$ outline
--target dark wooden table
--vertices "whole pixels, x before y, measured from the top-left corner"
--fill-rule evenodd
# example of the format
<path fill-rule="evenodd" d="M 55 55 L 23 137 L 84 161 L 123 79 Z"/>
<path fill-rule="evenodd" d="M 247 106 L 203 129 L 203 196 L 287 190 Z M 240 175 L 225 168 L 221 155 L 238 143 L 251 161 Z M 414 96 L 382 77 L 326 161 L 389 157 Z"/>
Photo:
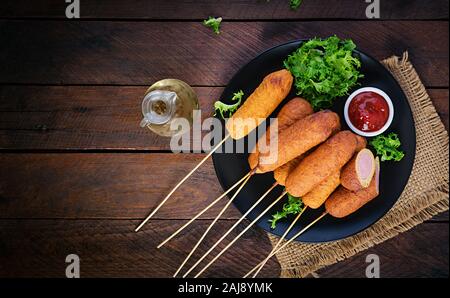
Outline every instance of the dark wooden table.
<path fill-rule="evenodd" d="M 176 1 L 112 0 L 93 1 L 81 0 L 81 20 L 65 19 L 66 2 L 61 0 L 5 0 L 0 8 L 0 277 L 65 277 L 65 256 L 74 252 L 80 256 L 82 277 L 170 277 L 197 239 L 223 204 L 209 211 L 180 237 L 158 251 L 155 246 L 222 191 L 209 160 L 173 197 L 140 233 L 132 232 L 134 228 L 162 198 L 204 155 L 200 154 L 172 154 L 167 140 L 139 127 L 141 117 L 140 104 L 147 86 L 162 78 L 175 77 L 188 82 L 198 93 L 203 114 L 207 114 L 229 80 L 240 67 L 264 49 L 295 39 L 336 34 L 341 37 L 352 38 L 361 49 L 380 59 L 407 51 L 448 130 L 449 82 L 449 45 L 448 0 L 418 1 L 382 0 L 381 20 L 368 20 L 365 16 L 366 2 L 361 0 L 305 0 L 299 11 L 291 11 L 287 0 Z M 363 277 L 365 270 L 367 253 L 377 253 L 381 260 L 381 275 L 385 277 L 448 277 L 449 234 L 448 212 L 368 251 L 320 271 L 320 277 Z M 213 266 L 205 276 L 225 277 L 240 276 L 271 249 L 267 236 L 259 229 L 252 230 Z M 219 222 L 201 252 L 241 215 L 233 208 Z M 200 23 L 210 15 L 223 17 L 222 34 L 216 35 Z M 262 272 L 262 276 L 273 277 L 279 276 L 279 264 L 273 259 Z"/>

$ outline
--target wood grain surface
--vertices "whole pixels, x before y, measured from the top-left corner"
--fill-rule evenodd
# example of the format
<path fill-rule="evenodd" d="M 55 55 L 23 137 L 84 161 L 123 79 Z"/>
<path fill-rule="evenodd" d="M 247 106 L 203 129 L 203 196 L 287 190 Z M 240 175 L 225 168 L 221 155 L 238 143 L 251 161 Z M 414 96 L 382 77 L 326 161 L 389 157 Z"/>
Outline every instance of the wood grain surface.
<path fill-rule="evenodd" d="M 362 278 L 366 277 L 365 272 L 366 268 L 369 264 L 365 261 L 368 254 L 377 254 L 380 261 L 380 277 L 385 278 L 392 277 L 399 278 L 403 277 L 442 278 L 448 277 L 449 257 L 449 247 L 441 242 L 448 242 L 449 227 L 447 222 L 443 223 L 429 223 L 420 225 L 407 232 L 389 240 L 380 245 L 375 246 L 351 258 L 341 262 L 336 265 L 325 268 L 318 272 L 319 276 L 324 277 L 357 278 Z"/>
<path fill-rule="evenodd" d="M 82 18 L 106 18 L 145 19 L 204 19 L 210 16 L 222 16 L 225 20 L 292 19 L 334 19 L 338 18 L 367 20 L 365 12 L 367 5 L 364 1 L 342 0 L 330 4 L 330 0 L 304 0 L 299 10 L 290 9 L 288 0 L 229 0 L 225 1 L 217 0 L 154 0 L 150 1 L 140 0 L 98 0 L 82 2 L 80 9 Z M 448 0 L 425 1 L 421 0 L 390 0 L 383 3 L 381 9 L 381 18 L 386 19 L 439 19 L 448 18 Z M 54 0 L 3 0 L 0 9 L 0 17 L 9 18 L 26 17 L 65 18 L 64 13 L 67 5 L 64 1 Z"/>
<path fill-rule="evenodd" d="M 38 219 L 55 218 L 75 219 L 80 218 L 90 219 L 94 218 L 119 219 L 143 219 L 163 198 L 179 180 L 203 158 L 204 154 L 136 153 L 46 153 L 11 154 L 0 154 L 0 218 L 34 218 Z M 190 219 L 222 193 L 214 171 L 212 161 L 208 160 L 172 197 L 155 216 L 156 219 Z M 202 218 L 213 219 L 226 203 L 226 198 L 204 214 Z M 233 206 L 221 218 L 230 219 L 238 219 L 241 215 Z M 440 216 L 440 220 L 448 219 L 448 214 Z"/>
<path fill-rule="evenodd" d="M 158 136 L 148 129 L 139 127 L 142 116 L 140 104 L 148 87 L 114 86 L 0 86 L 0 149 L 69 149 L 74 150 L 90 149 L 151 150 L 170 150 L 170 139 Z M 223 88 L 198 87 L 194 89 L 198 96 L 203 117 L 211 117 L 213 104 L 221 95 Z"/>
<path fill-rule="evenodd" d="M 174 76 L 195 86 L 204 117 L 210 115 L 212 105 L 236 71 L 255 56 L 270 47 L 296 39 L 333 35 L 353 39 L 360 49 L 379 59 L 408 52 L 448 131 L 449 79 L 448 0 L 383 1 L 380 20 L 368 20 L 365 15 L 366 2 L 346 0 L 337 1 L 305 0 L 299 10 L 290 10 L 288 0 L 198 0 L 132 0 L 128 1 L 112 0 L 81 1 L 81 20 L 67 20 L 64 15 L 66 2 L 58 0 L 4 0 L 0 6 L 0 277 L 64 277 L 66 254 L 75 253 L 81 257 L 81 277 L 170 277 L 225 202 L 218 203 L 181 235 L 159 250 L 155 246 L 222 192 L 210 160 L 183 185 L 139 234 L 132 230 L 163 197 L 204 155 L 200 154 L 171 154 L 167 141 L 138 126 L 141 119 L 140 105 L 145 89 L 156 80 Z M 373 253 L 380 255 L 382 277 L 448 277 L 448 211 L 409 231 L 346 260 L 319 271 L 320 277 L 364 277 L 366 254 Z M 211 277 L 239 277 L 260 260 L 271 248 L 269 240 L 262 230 L 252 229 L 206 273 Z M 241 214 L 232 206 L 216 226 L 197 256 L 208 248 Z M 200 23 L 210 15 L 224 17 L 219 36 Z M 272 259 L 261 274 L 266 277 L 278 277 L 281 266 Z"/>
<path fill-rule="evenodd" d="M 176 238 L 160 249 L 156 249 L 157 245 L 184 221 L 166 220 L 152 220 L 140 234 L 132 231 L 139 221 L 123 220 L 1 220 L 0 239 L 9 239 L 2 242 L 2 254 L 0 254 L 0 277 L 65 277 L 65 257 L 69 254 L 77 254 L 80 258 L 81 277 L 163 277 L 172 276 L 193 245 L 210 222 L 203 220 L 195 222 L 181 237 Z M 448 223 L 428 223 L 419 226 L 384 243 L 359 254 L 352 258 L 318 271 L 319 277 L 365 277 L 365 270 L 367 266 L 365 259 L 368 254 L 376 254 L 380 257 L 381 277 L 448 277 L 448 246 L 441 245 L 443 241 L 448 240 Z M 205 272 L 205 277 L 240 277 L 260 261 L 272 249 L 262 230 L 250 229 L 227 253 L 223 254 L 211 268 Z M 207 239 L 194 256 L 195 261 L 220 237 L 220 233 L 232 225 L 231 221 L 223 220 L 218 222 L 211 237 Z M 277 277 L 280 269 L 276 261 L 272 259 L 261 272 L 261 277 Z M 217 247 L 222 248 L 246 226 L 242 225 Z M 202 264 L 211 259 L 209 255 Z"/>
<path fill-rule="evenodd" d="M 0 21 L 0 64 L 3 70 L 0 74 L 0 83 L 41 84 L 94 84 L 147 85 L 160 79 L 175 76 L 193 86 L 224 86 L 239 68 L 266 49 L 292 40 L 308 38 L 317 36 L 324 37 L 335 34 L 343 38 L 352 38 L 360 49 L 379 59 L 386 58 L 394 54 L 400 55 L 405 51 L 409 51 L 410 58 L 427 87 L 448 87 L 448 40 L 449 30 L 448 23 L 444 21 L 380 21 L 368 22 L 346 21 L 318 22 L 233 22 L 222 24 L 222 34 L 216 35 L 199 22 L 164 22 L 78 21 L 74 22 L 60 21 L 21 21 Z"/>
<path fill-rule="evenodd" d="M 42 154 L 0 154 L 0 218 L 144 218 L 150 210 L 156 206 L 179 180 L 204 157 L 200 154 L 171 154 L 145 153 L 139 154 L 115 153 Z M 222 193 L 213 168 L 212 161 L 210 160 L 183 185 L 157 214 L 155 218 L 168 219 L 187 219 L 192 217 L 205 207 Z M 226 201 L 225 198 L 222 203 L 205 214 L 205 218 L 214 218 Z M 233 208 L 224 214 L 224 218 L 239 218 L 239 213 Z"/>
<path fill-rule="evenodd" d="M 162 150 L 170 150 L 170 139 L 158 136 L 147 129 L 143 129 L 139 125 L 142 115 L 139 106 L 147 87 L 131 86 L 10 86 L 0 86 L 0 149 L 17 150 Z M 219 100 L 223 87 L 196 87 L 195 90 L 199 98 L 202 115 L 210 118 L 214 101 Z M 448 89 L 429 89 L 429 93 L 440 114 L 448 130 Z"/>
<path fill-rule="evenodd" d="M 2 252 L 0 256 L 0 277 L 65 277 L 65 259 L 68 254 L 77 254 L 80 258 L 80 273 L 82 277 L 169 277 L 173 275 L 190 250 L 209 225 L 210 221 L 197 221 L 186 230 L 182 237 L 178 237 L 159 249 L 155 247 L 185 222 L 174 220 L 153 220 L 139 233 L 134 233 L 134 228 L 140 222 L 127 220 L 0 220 L 0 235 Z M 204 277 L 238 277 L 243 275 L 260 261 L 270 252 L 271 246 L 264 231 L 251 229 L 205 273 Z M 212 237 L 207 238 L 197 251 L 188 265 L 192 265 L 201 256 L 220 238 L 221 233 L 232 226 L 232 221 L 223 220 L 218 222 L 211 232 Z M 279 275 L 279 266 L 273 258 L 262 271 L 262 277 L 275 277 Z M 218 246 L 216 252 L 205 258 L 203 266 L 247 225 L 244 224 L 229 235 L 228 239 Z M 243 255 L 243 250 L 252 252 Z"/>

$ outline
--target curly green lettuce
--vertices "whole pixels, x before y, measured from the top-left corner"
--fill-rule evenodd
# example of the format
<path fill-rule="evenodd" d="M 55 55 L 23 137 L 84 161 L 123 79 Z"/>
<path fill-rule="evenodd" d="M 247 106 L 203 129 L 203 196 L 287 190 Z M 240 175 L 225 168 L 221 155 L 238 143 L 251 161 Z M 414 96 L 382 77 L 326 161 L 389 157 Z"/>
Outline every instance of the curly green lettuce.
<path fill-rule="evenodd" d="M 401 144 L 399 137 L 396 133 L 390 133 L 386 136 L 380 135 L 376 137 L 370 141 L 370 145 L 376 150 L 377 154 L 381 157 L 381 161 L 387 161 L 391 160 L 398 161 L 402 160 L 405 154 L 402 151 L 398 150 Z"/>
<path fill-rule="evenodd" d="M 359 78 L 364 77 L 359 71 L 361 63 L 358 57 L 353 56 L 353 51 L 356 47 L 352 40 L 341 40 L 336 36 L 332 36 L 326 39 L 314 38 L 304 43 L 284 61 L 284 66 L 291 72 L 295 79 L 295 86 L 297 90 L 297 94 L 302 96 L 308 100 L 316 111 L 318 110 L 330 107 L 336 97 L 347 95 L 350 89 L 356 85 Z"/>
<path fill-rule="evenodd" d="M 236 103 L 232 104 L 227 104 L 220 101 L 216 101 L 214 104 L 214 109 L 215 111 L 214 116 L 216 116 L 218 112 L 222 118 L 223 119 L 231 117 L 241 104 L 242 98 L 244 94 L 245 93 L 241 90 L 236 93 L 234 93 L 232 99 L 231 97 L 231 101 L 237 101 Z"/>
<path fill-rule="evenodd" d="M 287 218 L 287 216 L 293 214 L 297 214 L 301 212 L 303 208 L 303 203 L 301 199 L 302 198 L 295 197 L 289 194 L 288 195 L 288 202 L 284 204 L 282 210 L 272 215 L 272 219 L 268 221 L 271 223 L 271 228 L 275 230 L 277 222 L 283 219 Z"/>
<path fill-rule="evenodd" d="M 290 5 L 291 9 L 295 10 L 298 9 L 301 4 L 303 0 L 290 0 Z"/>
<path fill-rule="evenodd" d="M 222 21 L 222 17 L 215 18 L 210 16 L 208 19 L 203 21 L 203 24 L 207 27 L 209 27 L 213 29 L 214 33 L 219 34 L 220 34 L 220 25 Z"/>

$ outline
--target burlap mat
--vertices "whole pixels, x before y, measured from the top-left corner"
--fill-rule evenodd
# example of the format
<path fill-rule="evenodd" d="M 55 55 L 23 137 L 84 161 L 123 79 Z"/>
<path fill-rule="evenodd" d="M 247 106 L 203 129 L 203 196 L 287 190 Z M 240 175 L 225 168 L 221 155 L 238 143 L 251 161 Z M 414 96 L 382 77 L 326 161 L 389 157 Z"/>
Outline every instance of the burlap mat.
<path fill-rule="evenodd" d="M 304 277 L 324 267 L 345 259 L 408 230 L 439 213 L 448 210 L 449 188 L 449 158 L 448 135 L 417 73 L 408 59 L 408 52 L 401 58 L 394 56 L 382 61 L 388 70 L 394 75 L 408 98 L 414 116 L 416 128 L 417 146 L 414 166 L 407 186 L 396 204 L 383 218 L 371 227 L 356 235 L 346 239 L 334 242 L 322 244 L 306 244 L 292 243 L 281 252 L 276 255 L 281 266 L 281 277 Z M 269 235 L 273 246 L 279 238 Z"/>

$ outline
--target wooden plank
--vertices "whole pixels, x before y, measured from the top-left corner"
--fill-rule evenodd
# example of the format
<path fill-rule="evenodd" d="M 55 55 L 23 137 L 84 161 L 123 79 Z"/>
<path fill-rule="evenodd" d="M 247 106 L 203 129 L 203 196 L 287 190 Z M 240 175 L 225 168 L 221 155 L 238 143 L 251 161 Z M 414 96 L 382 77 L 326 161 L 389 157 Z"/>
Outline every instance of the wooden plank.
<path fill-rule="evenodd" d="M 55 149 L 62 150 L 107 149 L 134 150 L 170 150 L 170 139 L 158 136 L 150 131 L 139 126 L 141 118 L 140 103 L 147 87 L 117 86 L 0 86 L 0 149 L 40 150 Z M 223 87 L 196 87 L 195 90 L 198 95 L 203 116 L 208 117 L 212 114 L 213 102 L 218 99 L 223 91 Z M 448 89 L 430 89 L 428 91 L 448 131 Z"/>
<path fill-rule="evenodd" d="M 176 77 L 196 86 L 225 86 L 239 68 L 265 49 L 295 39 L 319 36 L 325 37 L 335 34 L 343 38 L 352 38 L 360 48 L 379 60 L 394 54 L 401 55 L 404 51 L 409 50 L 411 60 L 417 69 L 426 86 L 439 87 L 448 87 L 448 21 L 398 21 L 360 22 L 356 21 L 314 22 L 229 22 L 223 24 L 221 34 L 217 36 L 199 22 L 101 22 L 95 21 L 77 22 L 55 21 L 1 21 L 0 28 L 0 64 L 3 70 L 0 74 L 0 83 L 41 84 L 100 84 L 147 85 L 161 78 Z"/>
<path fill-rule="evenodd" d="M 436 223 L 432 224 L 428 223 L 417 226 L 411 230 L 381 244 L 373 247 L 349 259 L 323 269 L 318 272 L 320 277 L 329 278 L 333 277 L 360 278 L 364 278 L 366 268 L 369 264 L 365 262 L 367 254 L 375 254 L 379 256 L 380 262 L 380 275 L 382 278 L 397 277 L 448 277 L 449 273 L 449 228 L 448 223 Z"/>
<path fill-rule="evenodd" d="M 36 154 L 0 154 L 0 218 L 126 218 L 137 219 L 144 218 L 163 198 L 172 188 L 179 181 L 202 159 L 202 154 L 95 154 Z M 190 219 L 221 194 L 222 190 L 217 179 L 210 159 L 180 188 L 157 214 L 155 218 L 166 219 Z M 224 200 L 205 214 L 203 218 L 214 218 L 228 200 Z M 231 206 L 222 218 L 240 218 L 240 213 Z"/>
<path fill-rule="evenodd" d="M 158 136 L 146 128 L 141 128 L 139 124 L 142 118 L 141 102 L 148 87 L 76 86 L 0 86 L 0 149 L 97 149 L 146 150 L 170 150 L 170 138 Z M 199 88 L 194 88 L 199 98 L 200 107 L 205 118 L 211 117 L 212 113 L 213 102 L 219 98 L 224 88 Z"/>
<path fill-rule="evenodd" d="M 0 239 L 9 239 L 2 242 L 2 254 L 0 254 L 0 277 L 64 277 L 66 256 L 73 253 L 78 254 L 81 259 L 81 277 L 170 277 L 188 252 L 194 242 L 204 230 L 209 221 L 199 221 L 184 234 L 159 250 L 154 247 L 183 222 L 178 221 L 152 220 L 143 232 L 135 233 L 131 231 L 137 222 L 124 220 L 1 220 L 0 224 Z M 319 271 L 320 277 L 364 277 L 366 265 L 365 258 L 370 252 L 380 256 L 382 277 L 448 277 L 448 224 L 421 224 L 411 230 L 344 261 L 328 267 Z M 258 229 L 250 229 L 243 238 L 239 241 L 207 271 L 205 277 L 240 277 L 270 250 L 270 245 L 264 233 Z M 232 224 L 228 221 L 220 221 L 211 236 L 200 249 L 197 258 L 219 238 L 221 233 Z M 260 276 L 275 277 L 279 275 L 279 265 L 272 259 Z M 238 232 L 233 232 L 231 236 L 235 236 Z"/>
<path fill-rule="evenodd" d="M 273 0 L 269 1 L 257 0 L 251 0 L 247 1 L 237 0 L 222 1 L 218 0 L 154 0 L 150 1 L 140 0 L 123 1 L 117 0 L 98 0 L 81 2 L 80 9 L 82 18 L 96 18 L 159 19 L 204 19 L 210 15 L 221 16 L 226 19 L 234 20 L 283 19 L 325 19 L 329 18 L 366 19 L 366 9 L 368 4 L 363 1 L 343 0 L 332 3 L 327 0 L 304 0 L 299 10 L 292 10 L 289 6 L 289 0 Z M 448 18 L 448 1 L 444 0 L 423 1 L 419 0 L 406 1 L 402 0 L 392 0 L 381 3 L 381 19 L 439 19 Z M 24 0 L 5 0 L 0 8 L 0 17 L 6 18 L 25 17 L 65 18 L 65 10 L 68 4 L 63 1 L 55 0 L 35 0 L 31 2 Z"/>
<path fill-rule="evenodd" d="M 447 211 L 445 212 L 444 212 L 435 216 L 431 219 L 430 218 L 430 222 L 448 222 L 449 220 L 449 212 Z"/>
<path fill-rule="evenodd" d="M 0 257 L 0 277 L 55 277 L 64 278 L 66 266 L 65 259 L 68 254 L 77 254 L 80 258 L 80 269 L 81 277 L 171 277 L 211 221 L 198 221 L 181 236 L 176 238 L 160 249 L 155 247 L 184 222 L 180 221 L 152 220 L 142 232 L 136 233 L 132 230 L 139 222 L 126 220 L 1 220 L 0 225 L 1 252 Z M 251 229 L 205 273 L 204 277 L 239 277 L 259 262 L 271 250 L 271 244 L 266 234 L 260 230 Z M 219 221 L 208 238 L 193 256 L 189 266 L 208 250 L 233 223 L 229 221 Z M 263 270 L 262 276 L 276 278 L 279 274 L 279 266 L 273 258 Z M 244 227 L 240 227 L 229 235 L 225 243 L 236 236 Z M 206 257 L 204 265 L 212 257 Z M 225 246 L 221 244 L 218 249 Z"/>
<path fill-rule="evenodd" d="M 96 218 L 139 219 L 144 218 L 185 174 L 197 164 L 204 154 L 180 154 L 160 153 L 144 154 L 108 153 L 46 154 L 37 153 L 33 154 L 0 154 L 0 218 L 58 218 L 85 219 Z M 221 194 L 222 190 L 217 179 L 210 159 L 182 186 L 154 217 L 160 219 L 190 219 Z M 228 200 L 224 199 L 201 217 L 210 220 L 215 217 Z M 234 207 L 230 207 L 221 218 L 228 219 L 238 219 L 241 215 Z M 448 212 L 436 217 L 433 221 L 448 221 Z"/>
<path fill-rule="evenodd" d="M 431 89 L 433 90 L 428 90 L 428 92 L 439 115 L 445 126 L 448 132 L 449 128 L 449 91 L 447 88 L 446 90 L 440 89 Z"/>

